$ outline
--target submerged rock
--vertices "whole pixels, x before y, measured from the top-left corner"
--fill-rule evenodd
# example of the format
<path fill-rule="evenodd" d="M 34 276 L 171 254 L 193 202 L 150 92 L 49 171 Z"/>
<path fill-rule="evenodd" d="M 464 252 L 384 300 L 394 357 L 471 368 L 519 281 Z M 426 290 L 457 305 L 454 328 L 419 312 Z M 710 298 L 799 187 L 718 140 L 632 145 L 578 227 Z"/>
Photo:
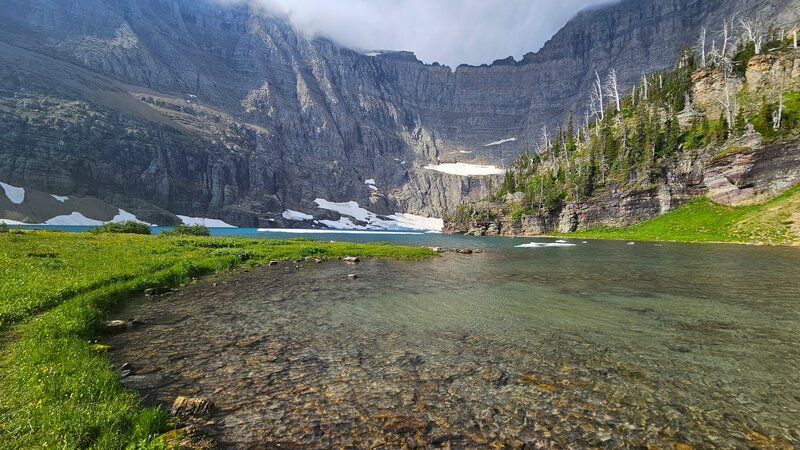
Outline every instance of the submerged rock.
<path fill-rule="evenodd" d="M 204 416 L 210 414 L 210 413 L 214 406 L 212 402 L 206 399 L 180 396 L 174 400 L 170 413 L 172 416 Z"/>
<path fill-rule="evenodd" d="M 168 448 L 176 448 L 192 450 L 212 450 L 218 448 L 216 442 L 206 434 L 198 427 L 191 425 L 184 428 L 175 429 L 165 433 L 160 436 L 162 440 L 166 442 Z"/>
<path fill-rule="evenodd" d="M 173 289 L 167 286 L 163 286 L 159 287 L 148 288 L 144 290 L 144 294 L 149 297 L 173 294 Z"/>
<path fill-rule="evenodd" d="M 123 332 L 127 330 L 129 326 L 128 322 L 121 320 L 111 320 L 104 323 L 103 331 L 108 334 Z"/>
<path fill-rule="evenodd" d="M 355 274 L 348 274 L 347 277 L 348 280 L 355 280 L 359 277 Z"/>

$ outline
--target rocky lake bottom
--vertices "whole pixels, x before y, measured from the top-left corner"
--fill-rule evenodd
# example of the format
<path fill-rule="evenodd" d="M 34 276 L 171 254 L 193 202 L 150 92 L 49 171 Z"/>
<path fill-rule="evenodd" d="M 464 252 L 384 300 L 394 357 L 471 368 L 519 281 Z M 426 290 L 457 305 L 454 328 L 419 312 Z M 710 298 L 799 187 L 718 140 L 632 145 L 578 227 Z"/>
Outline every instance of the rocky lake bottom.
<path fill-rule="evenodd" d="M 170 406 L 178 395 L 208 399 L 216 405 L 209 416 L 193 420 L 224 448 L 584 448 L 588 447 L 711 448 L 794 448 L 800 445 L 800 347 L 800 251 L 732 246 L 605 242 L 593 241 L 570 248 L 512 248 L 504 244 L 473 255 L 448 254 L 422 262 L 370 260 L 352 266 L 339 261 L 280 265 L 206 278 L 167 297 L 137 299 L 115 315 L 140 320 L 145 324 L 110 338 L 112 362 L 130 365 L 122 382 L 142 393 L 146 403 Z"/>

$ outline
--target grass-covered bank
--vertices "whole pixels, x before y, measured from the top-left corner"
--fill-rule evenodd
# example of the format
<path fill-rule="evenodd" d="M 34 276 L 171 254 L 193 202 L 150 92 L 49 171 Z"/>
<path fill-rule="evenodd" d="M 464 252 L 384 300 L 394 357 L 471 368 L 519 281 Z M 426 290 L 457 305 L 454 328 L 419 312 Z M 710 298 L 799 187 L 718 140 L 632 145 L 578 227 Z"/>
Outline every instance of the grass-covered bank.
<path fill-rule="evenodd" d="M 200 275 L 275 259 L 293 259 L 309 256 L 332 259 L 341 256 L 386 257 L 405 259 L 420 259 L 433 255 L 429 249 L 380 244 L 328 243 L 304 240 L 267 240 L 232 238 L 181 237 L 81 233 L 27 232 L 0 234 L 0 448 L 95 448 L 108 449 L 155 445 L 150 440 L 167 427 L 167 417 L 160 410 L 141 407 L 137 395 L 123 387 L 106 357 L 92 350 L 90 341 L 96 338 L 107 312 L 131 296 L 151 287 L 184 283 Z"/>
<path fill-rule="evenodd" d="M 665 241 L 755 243 L 773 245 L 791 245 L 800 242 L 800 184 L 766 203 L 739 207 L 729 207 L 718 204 L 704 197 L 691 200 L 675 210 L 640 224 L 619 228 L 611 227 L 593 228 L 560 235 L 572 237 Z"/>

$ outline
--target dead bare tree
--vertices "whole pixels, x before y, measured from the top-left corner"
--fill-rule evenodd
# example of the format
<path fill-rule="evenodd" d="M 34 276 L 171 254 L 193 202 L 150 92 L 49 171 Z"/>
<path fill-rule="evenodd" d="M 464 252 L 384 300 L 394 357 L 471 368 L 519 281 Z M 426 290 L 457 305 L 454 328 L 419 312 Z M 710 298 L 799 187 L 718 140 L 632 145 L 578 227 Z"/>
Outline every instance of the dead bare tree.
<path fill-rule="evenodd" d="M 704 68 L 706 65 L 706 45 L 707 29 L 704 25 L 701 29 L 700 36 L 698 42 L 698 46 L 700 53 L 701 58 L 700 63 L 701 68 Z"/>
<path fill-rule="evenodd" d="M 646 74 L 643 74 L 642 78 L 643 90 L 643 97 L 644 101 L 648 101 L 648 83 L 649 85 L 648 79 Z"/>
<path fill-rule="evenodd" d="M 600 118 L 602 121 L 604 118 L 604 101 L 603 88 L 599 73 L 595 70 L 596 79 L 595 77 L 596 100 L 599 102 Z"/>
<path fill-rule="evenodd" d="M 599 117 L 601 114 L 598 104 L 598 100 L 599 96 L 596 85 L 594 82 L 590 93 L 589 106 L 589 111 L 591 112 L 591 116 L 595 117 Z"/>
<path fill-rule="evenodd" d="M 783 79 L 781 79 L 781 83 L 778 89 L 778 109 L 773 114 L 773 126 L 774 130 L 780 130 L 781 128 L 783 115 L 784 103 L 784 85 L 785 83 Z"/>
<path fill-rule="evenodd" d="M 540 140 L 540 146 L 545 153 L 549 156 L 554 167 L 555 167 L 556 161 L 555 155 L 553 151 L 546 124 L 542 128 Z"/>
<path fill-rule="evenodd" d="M 744 36 L 746 40 L 754 44 L 755 52 L 756 56 L 761 53 L 765 33 L 761 24 L 755 20 L 749 19 L 740 19 L 740 23 L 744 31 Z"/>
<path fill-rule="evenodd" d="M 619 91 L 619 87 L 618 83 L 617 76 L 615 69 L 611 69 L 607 77 L 606 82 L 607 96 L 608 94 L 609 98 L 615 102 L 616 110 L 617 112 L 621 112 L 621 107 Z"/>
<path fill-rule="evenodd" d="M 732 43 L 733 35 L 735 31 L 735 18 L 728 19 L 724 19 L 723 24 L 722 30 L 720 32 L 723 41 L 722 43 L 721 56 L 727 56 L 729 47 Z"/>

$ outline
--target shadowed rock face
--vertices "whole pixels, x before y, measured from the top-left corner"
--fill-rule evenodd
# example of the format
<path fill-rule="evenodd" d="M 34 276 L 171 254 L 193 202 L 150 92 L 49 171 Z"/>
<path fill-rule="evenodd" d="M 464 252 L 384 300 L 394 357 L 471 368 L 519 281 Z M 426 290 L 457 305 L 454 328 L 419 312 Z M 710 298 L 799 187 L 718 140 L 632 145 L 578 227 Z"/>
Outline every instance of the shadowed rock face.
<path fill-rule="evenodd" d="M 407 51 L 366 56 L 322 39 L 305 39 L 284 22 L 248 5 L 224 6 L 209 0 L 84 0 L 76 3 L 50 0 L 8 0 L 0 15 L 0 180 L 53 193 L 95 196 L 143 217 L 164 219 L 164 210 L 192 216 L 213 217 L 240 225 L 264 225 L 288 208 L 313 212 L 315 197 L 336 201 L 354 200 L 380 214 L 401 211 L 437 215 L 461 201 L 482 198 L 498 178 L 445 175 L 422 168 L 428 163 L 455 161 L 504 165 L 535 140 L 541 125 L 559 122 L 570 108 L 580 110 L 595 68 L 601 73 L 614 66 L 626 85 L 645 72 L 671 65 L 679 48 L 694 39 L 701 24 L 713 25 L 733 11 L 751 15 L 754 10 L 774 22 L 786 21 L 800 1 L 630 0 L 578 14 L 538 52 L 518 62 L 503 59 L 490 66 L 450 68 L 423 64 Z M 515 137 L 516 141 L 485 147 L 488 143 Z M 377 192 L 365 185 L 365 179 L 376 179 Z"/>

